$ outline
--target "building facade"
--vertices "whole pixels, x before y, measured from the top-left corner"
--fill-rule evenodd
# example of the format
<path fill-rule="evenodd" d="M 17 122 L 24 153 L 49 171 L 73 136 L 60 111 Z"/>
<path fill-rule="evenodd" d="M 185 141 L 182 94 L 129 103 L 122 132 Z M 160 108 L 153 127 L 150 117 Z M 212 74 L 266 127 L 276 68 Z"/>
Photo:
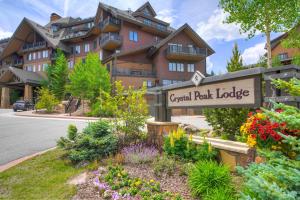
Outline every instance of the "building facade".
<path fill-rule="evenodd" d="M 274 39 L 271 41 L 271 45 L 272 59 L 276 58 L 277 56 L 283 65 L 287 65 L 291 64 L 294 57 L 296 56 L 300 56 L 300 48 L 287 48 L 283 47 L 282 42 L 285 38 L 287 38 L 289 33 L 287 32 Z M 296 32 L 300 34 L 300 26 L 299 24 L 297 28 L 296 26 Z"/>
<path fill-rule="evenodd" d="M 97 11 L 94 17 L 85 19 L 68 17 L 63 18 L 57 14 L 51 14 L 49 23 L 43 26 L 29 19 L 24 18 L 10 39 L 0 42 L 0 66 L 1 107 L 8 107 L 11 91 L 16 92 L 25 99 L 30 100 L 35 96 L 34 89 L 40 86 L 40 81 L 46 78 L 45 69 L 55 61 L 55 52 L 58 47 L 64 52 L 68 60 L 68 66 L 71 71 L 75 64 L 81 60 L 84 62 L 86 55 L 90 52 L 97 53 L 102 63 L 110 73 L 111 81 L 121 80 L 123 85 L 138 88 L 145 83 L 150 87 L 166 85 L 190 79 L 195 71 L 199 71 L 206 75 L 206 58 L 215 52 L 189 25 L 185 24 L 176 30 L 167 23 L 156 18 L 156 12 L 148 1 L 135 11 L 127 10 L 121 10 L 99 2 Z"/>

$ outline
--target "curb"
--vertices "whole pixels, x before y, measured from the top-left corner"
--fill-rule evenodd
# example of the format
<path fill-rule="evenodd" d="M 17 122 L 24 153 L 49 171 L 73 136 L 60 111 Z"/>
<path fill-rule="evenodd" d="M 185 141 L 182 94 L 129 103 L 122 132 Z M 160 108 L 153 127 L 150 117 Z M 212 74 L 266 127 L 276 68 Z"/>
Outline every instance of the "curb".
<path fill-rule="evenodd" d="M 35 157 L 39 155 L 41 155 L 49 151 L 56 149 L 56 147 L 55 147 L 42 151 L 38 152 L 31 155 L 26 156 L 12 161 L 6 164 L 2 165 L 0 165 L 0 173 L 5 171 L 25 161 Z"/>
<path fill-rule="evenodd" d="M 83 117 L 69 116 L 65 116 L 45 115 L 29 114 L 21 114 L 15 113 L 15 116 L 25 117 L 29 117 L 44 118 L 62 119 L 73 119 L 88 120 L 98 120 L 102 118 L 88 117 Z"/>

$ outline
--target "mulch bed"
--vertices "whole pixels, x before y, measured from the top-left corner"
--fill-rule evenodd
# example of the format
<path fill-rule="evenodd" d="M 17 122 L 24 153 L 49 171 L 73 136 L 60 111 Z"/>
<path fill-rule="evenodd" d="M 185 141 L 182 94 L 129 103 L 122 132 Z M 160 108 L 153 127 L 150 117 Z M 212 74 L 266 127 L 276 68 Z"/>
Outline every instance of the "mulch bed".
<path fill-rule="evenodd" d="M 187 176 L 180 176 L 178 172 L 171 176 L 164 174 L 159 177 L 155 176 L 154 172 L 150 165 L 145 164 L 133 165 L 127 164 L 123 165 L 124 169 L 128 172 L 131 177 L 137 177 L 149 180 L 153 179 L 160 182 L 163 191 L 168 191 L 172 193 L 177 193 L 181 195 L 184 200 L 190 200 L 194 199 L 191 195 L 187 183 Z M 71 200 L 94 200 L 96 199 L 101 200 L 103 199 L 95 187 L 93 182 L 94 182 L 95 175 L 93 173 L 89 173 L 88 178 L 86 183 L 77 186 L 77 194 Z"/>

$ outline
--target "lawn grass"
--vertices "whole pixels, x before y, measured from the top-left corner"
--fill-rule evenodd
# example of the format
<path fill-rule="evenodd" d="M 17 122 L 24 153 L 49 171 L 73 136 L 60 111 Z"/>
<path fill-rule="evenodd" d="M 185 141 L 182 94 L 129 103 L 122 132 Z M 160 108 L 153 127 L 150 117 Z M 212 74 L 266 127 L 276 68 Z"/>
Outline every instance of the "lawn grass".
<path fill-rule="evenodd" d="M 20 164 L 1 173 L 0 174 L 0 199 L 27 200 L 36 200 L 49 199 L 53 200 L 70 199 L 74 195 L 76 191 L 76 187 L 67 184 L 67 182 L 71 177 L 76 175 L 85 170 L 84 168 L 76 168 L 69 164 L 65 161 L 60 158 L 63 154 L 63 150 L 55 149 L 39 156 L 35 157 Z"/>

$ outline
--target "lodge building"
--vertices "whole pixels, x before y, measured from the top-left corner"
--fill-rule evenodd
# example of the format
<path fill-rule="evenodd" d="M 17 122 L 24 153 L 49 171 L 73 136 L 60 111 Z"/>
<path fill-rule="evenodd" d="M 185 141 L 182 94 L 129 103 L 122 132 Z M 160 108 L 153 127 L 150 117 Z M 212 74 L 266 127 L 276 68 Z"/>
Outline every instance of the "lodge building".
<path fill-rule="evenodd" d="M 99 2 L 96 16 L 86 19 L 67 17 L 62 17 L 55 13 L 51 14 L 49 23 L 43 26 L 25 17 L 9 39 L 0 40 L 0 76 L 1 98 L 1 107 L 9 107 L 12 91 L 26 100 L 31 100 L 36 97 L 35 90 L 45 78 L 45 69 L 55 61 L 55 52 L 57 48 L 61 49 L 67 58 L 70 71 L 79 60 L 85 61 L 86 55 L 90 52 L 98 53 L 100 59 L 110 73 L 111 81 L 121 80 L 125 87 L 132 85 L 137 89 L 145 83 L 150 87 L 166 85 L 190 79 L 196 70 L 206 75 L 206 58 L 215 52 L 187 23 L 177 29 L 172 28 L 170 24 L 156 18 L 156 13 L 151 4 L 147 2 L 135 11 L 127 10 L 121 10 Z"/>

